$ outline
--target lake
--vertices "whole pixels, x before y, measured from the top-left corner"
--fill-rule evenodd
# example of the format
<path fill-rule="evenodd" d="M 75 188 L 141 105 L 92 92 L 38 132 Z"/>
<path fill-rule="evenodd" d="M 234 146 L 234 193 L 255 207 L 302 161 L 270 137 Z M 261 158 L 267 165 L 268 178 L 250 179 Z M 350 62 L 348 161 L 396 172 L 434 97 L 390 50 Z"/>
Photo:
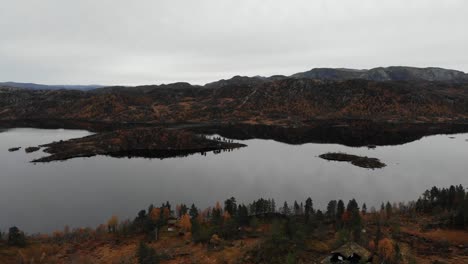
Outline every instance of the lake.
<path fill-rule="evenodd" d="M 378 146 L 373 149 L 365 147 L 351 147 L 338 144 L 309 143 L 292 145 L 271 140 L 261 139 L 235 140 L 249 146 L 220 154 L 209 153 L 205 156 L 198 154 L 185 157 L 164 159 L 126 158 L 115 158 L 103 156 L 88 158 L 80 158 L 59 162 L 33 164 L 28 161 L 45 155 L 41 151 L 27 154 L 23 148 L 55 141 L 81 137 L 92 134 L 84 130 L 16 128 L 0 130 L 0 230 L 5 231 L 11 226 L 15 225 L 29 233 L 54 231 L 68 225 L 72 227 L 93 227 L 105 222 L 113 213 L 121 219 L 134 218 L 140 209 L 146 209 L 151 202 L 157 205 L 168 200 L 174 205 L 178 203 L 195 204 L 200 208 L 211 206 L 217 201 L 222 202 L 233 195 L 240 202 L 248 202 L 261 197 L 275 199 L 278 206 L 285 202 L 303 201 L 309 196 L 313 199 L 315 208 L 324 209 L 330 199 L 348 200 L 356 197 L 360 205 L 365 201 L 369 208 L 388 200 L 392 202 L 414 200 L 426 189 L 435 186 L 443 187 L 453 184 L 468 186 L 467 168 L 468 146 L 468 134 L 440 135 L 427 136 L 412 142 L 391 146 Z M 369 170 L 346 163 L 322 160 L 318 155 L 337 151 L 378 158 L 388 165 L 382 169 Z M 9 147 L 23 147 L 17 152 L 8 152 Z"/>

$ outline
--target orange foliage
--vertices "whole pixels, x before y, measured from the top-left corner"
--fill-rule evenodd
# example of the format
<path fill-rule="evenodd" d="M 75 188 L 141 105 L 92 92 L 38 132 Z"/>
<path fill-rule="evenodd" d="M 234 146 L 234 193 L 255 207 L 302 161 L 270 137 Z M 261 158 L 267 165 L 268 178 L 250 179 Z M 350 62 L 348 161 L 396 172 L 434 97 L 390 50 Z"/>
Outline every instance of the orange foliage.
<path fill-rule="evenodd" d="M 395 256 L 395 251 L 394 246 L 391 240 L 387 238 L 383 238 L 385 239 L 380 240 L 378 246 L 378 253 L 380 257 L 384 260 L 388 262 L 392 262 L 394 260 Z"/>
<path fill-rule="evenodd" d="M 161 209 L 159 208 L 153 208 L 150 213 L 149 215 L 150 219 L 154 222 L 159 220 L 160 218 L 161 213 Z"/>
<path fill-rule="evenodd" d="M 189 215 L 188 214 L 184 214 L 181 218 L 180 221 L 180 225 L 183 230 L 187 232 L 191 231 L 191 220 Z"/>

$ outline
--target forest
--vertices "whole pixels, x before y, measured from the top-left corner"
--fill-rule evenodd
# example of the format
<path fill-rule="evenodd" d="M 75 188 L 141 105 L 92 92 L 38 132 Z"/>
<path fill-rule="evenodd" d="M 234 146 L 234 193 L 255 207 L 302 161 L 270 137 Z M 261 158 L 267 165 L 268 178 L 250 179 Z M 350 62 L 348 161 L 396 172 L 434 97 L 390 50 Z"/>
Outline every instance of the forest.
<path fill-rule="evenodd" d="M 202 209 L 193 204 L 178 204 L 174 206 L 168 201 L 158 205 L 152 204 L 138 212 L 134 219 L 120 221 L 117 216 L 112 216 L 106 223 L 94 228 L 65 228 L 50 234 L 37 234 L 27 235 L 17 227 L 12 227 L 0 235 L 0 263 L 211 263 L 319 263 L 323 260 L 327 263 L 461 263 L 468 260 L 468 194 L 462 185 L 445 188 L 434 187 L 426 191 L 415 201 L 395 203 L 385 202 L 377 208 L 358 203 L 355 199 L 329 201 L 325 209 L 315 208 L 311 197 L 299 202 L 277 204 L 275 200 L 261 198 L 246 204 L 240 203 L 233 196 L 222 203 L 216 202 L 214 206 Z M 350 256 L 345 256 L 344 262 L 332 261 L 339 247 L 356 249 Z M 107 248 L 107 254 L 97 258 L 99 248 Z"/>

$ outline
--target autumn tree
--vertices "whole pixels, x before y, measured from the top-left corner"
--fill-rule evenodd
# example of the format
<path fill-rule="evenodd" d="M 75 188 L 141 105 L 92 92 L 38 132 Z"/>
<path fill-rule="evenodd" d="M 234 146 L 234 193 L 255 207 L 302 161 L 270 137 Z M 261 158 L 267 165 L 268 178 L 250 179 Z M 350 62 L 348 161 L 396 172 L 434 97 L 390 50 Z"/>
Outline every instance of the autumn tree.
<path fill-rule="evenodd" d="M 152 221 L 150 222 L 157 223 L 161 218 L 161 208 L 152 208 L 152 209 L 149 213 L 149 219 Z"/>
<path fill-rule="evenodd" d="M 118 225 L 118 220 L 117 216 L 114 215 L 108 220 L 107 225 L 109 234 L 110 233 L 115 233 Z"/>
<path fill-rule="evenodd" d="M 167 220 L 171 215 L 170 207 L 166 207 L 168 206 L 164 207 L 162 212 L 163 214 L 163 220 L 166 221 L 167 221 Z"/>
<path fill-rule="evenodd" d="M 192 226 L 191 219 L 190 215 L 186 213 L 187 214 L 182 215 L 181 219 L 180 220 L 180 226 L 182 230 L 186 232 L 190 232 Z"/>
<path fill-rule="evenodd" d="M 390 239 L 386 238 L 380 240 L 378 246 L 378 253 L 380 258 L 386 263 L 395 263 L 396 255 L 395 248 L 393 243 Z"/>

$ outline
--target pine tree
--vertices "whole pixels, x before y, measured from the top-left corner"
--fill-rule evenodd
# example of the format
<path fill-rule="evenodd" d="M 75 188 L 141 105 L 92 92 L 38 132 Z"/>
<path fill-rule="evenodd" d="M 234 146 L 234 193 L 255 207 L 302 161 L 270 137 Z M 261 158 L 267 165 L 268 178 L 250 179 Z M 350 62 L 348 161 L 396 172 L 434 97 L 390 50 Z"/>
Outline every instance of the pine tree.
<path fill-rule="evenodd" d="M 286 215 L 290 215 L 291 214 L 290 209 L 288 205 L 287 201 L 285 201 L 282 209 L 282 213 Z"/>
<path fill-rule="evenodd" d="M 336 220 L 337 218 L 339 222 L 340 221 L 345 211 L 344 202 L 341 200 L 339 200 L 337 204 L 336 216 Z"/>
<path fill-rule="evenodd" d="M 336 219 L 337 203 L 337 201 L 335 200 L 331 200 L 328 204 L 326 214 L 329 219 L 334 220 Z"/>
<path fill-rule="evenodd" d="M 230 197 L 232 198 L 226 200 L 224 203 L 225 205 L 224 210 L 228 212 L 231 216 L 235 216 L 237 212 L 236 213 L 237 207 L 236 199 L 234 197 Z"/>
<path fill-rule="evenodd" d="M 198 217 L 199 213 L 199 211 L 197 207 L 193 204 L 192 203 L 190 210 L 189 209 L 189 214 L 191 217 L 191 219 L 196 219 Z"/>
<path fill-rule="evenodd" d="M 313 202 L 311 198 L 310 197 L 306 199 L 305 204 L 305 216 L 306 222 L 308 222 L 313 214 L 314 212 L 313 206 Z"/>
<path fill-rule="evenodd" d="M 362 213 L 364 216 L 367 212 L 367 207 L 365 203 L 362 205 Z"/>
<path fill-rule="evenodd" d="M 298 201 L 294 201 L 294 215 L 299 215 L 300 213 L 300 207 L 298 203 L 296 202 Z"/>

